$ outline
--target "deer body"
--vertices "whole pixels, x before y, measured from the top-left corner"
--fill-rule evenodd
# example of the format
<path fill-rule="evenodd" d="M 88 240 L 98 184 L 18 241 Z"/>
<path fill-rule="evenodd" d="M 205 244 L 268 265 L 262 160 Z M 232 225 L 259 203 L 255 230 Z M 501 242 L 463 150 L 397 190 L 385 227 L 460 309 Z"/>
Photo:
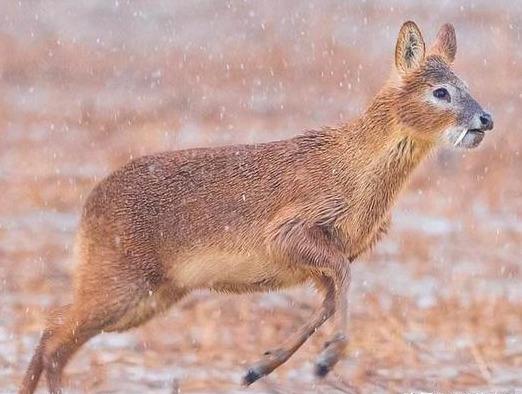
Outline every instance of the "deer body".
<path fill-rule="evenodd" d="M 438 83 L 452 79 L 453 74 L 432 77 L 439 66 L 445 73 L 443 57 L 451 57 L 452 26 L 443 27 L 434 47 L 434 57 L 426 59 L 423 74 L 419 70 L 419 56 L 424 57 L 424 43 L 416 26 L 410 21 L 402 27 L 396 51 L 396 65 L 403 82 L 392 80 L 379 92 L 365 113 L 348 125 L 315 131 L 284 141 L 162 153 L 137 159 L 113 173 L 94 189 L 84 207 L 75 247 L 76 261 L 73 304 L 59 309 L 51 315 L 22 385 L 21 392 L 34 392 L 40 374 L 45 370 L 51 392 L 59 392 L 61 372 L 70 356 L 87 340 L 102 331 L 123 331 L 138 325 L 164 310 L 194 289 L 206 289 L 236 293 L 281 289 L 310 281 L 325 294 L 322 306 L 295 335 L 252 367 L 243 380 L 247 385 L 269 373 L 288 359 L 322 323 L 336 313 L 336 335 L 327 344 L 316 365 L 317 375 L 325 375 L 343 355 L 346 346 L 347 296 L 350 279 L 350 263 L 374 244 L 389 226 L 391 206 L 413 170 L 437 143 L 444 130 L 458 130 L 466 120 L 466 126 L 480 115 L 453 112 L 420 98 L 420 91 L 436 77 Z M 483 123 L 482 129 L 469 127 L 469 133 L 447 137 L 457 139 L 459 144 L 475 144 L 481 131 L 492 127 Z M 476 112 L 479 105 L 474 102 L 468 105 Z"/>
<path fill-rule="evenodd" d="M 368 125 L 362 130 L 326 129 L 283 141 L 255 145 L 244 145 L 163 153 L 136 159 L 98 185 L 87 201 L 81 225 L 81 237 L 86 237 L 102 228 L 105 232 L 100 238 L 108 243 L 107 247 L 154 262 L 153 266 L 144 268 L 142 276 L 153 275 L 148 282 L 152 286 L 167 281 L 183 289 L 210 288 L 235 292 L 279 288 L 300 283 L 309 278 L 308 270 L 298 266 L 283 251 L 285 233 L 300 226 L 315 227 L 328 233 L 342 249 L 345 261 L 351 261 L 371 244 L 387 214 L 394 196 L 419 159 L 412 156 L 415 151 L 400 151 L 400 141 L 393 141 L 381 152 L 375 152 L 371 145 L 368 150 L 356 137 L 368 135 Z M 381 135 L 392 130 L 392 124 L 383 123 L 374 126 Z M 381 161 L 374 163 L 375 155 L 382 155 Z M 388 184 L 383 184 L 381 179 L 394 179 Z M 396 172 L 402 172 L 400 179 L 395 176 Z"/>
<path fill-rule="evenodd" d="M 284 141 L 254 145 L 245 145 L 164 153 L 141 158 L 130 163 L 98 186 L 88 200 L 81 225 L 81 238 L 100 230 L 99 220 L 112 227 L 99 238 L 108 241 L 108 247 L 133 255 L 136 259 L 154 262 L 140 273 L 151 278 L 147 281 L 152 286 L 166 282 L 183 289 L 207 288 L 235 292 L 275 289 L 301 283 L 310 277 L 310 268 L 299 267 L 284 250 L 285 234 L 303 226 L 324 231 L 340 246 L 344 260 L 349 262 L 367 249 L 384 225 L 393 198 L 420 157 L 412 158 L 413 151 L 400 151 L 400 141 L 393 141 L 381 152 L 361 148 L 362 143 L 344 136 L 358 136 L 357 130 L 325 129 Z M 376 125 L 381 135 L 392 129 L 390 124 Z M 376 164 L 370 159 L 381 154 L 383 159 Z M 383 178 L 393 180 L 388 184 L 381 183 Z M 359 135 L 365 135 L 368 129 L 361 129 Z M 359 147 L 353 154 L 349 154 L 352 147 Z M 123 272 L 132 267 L 123 266 Z"/>

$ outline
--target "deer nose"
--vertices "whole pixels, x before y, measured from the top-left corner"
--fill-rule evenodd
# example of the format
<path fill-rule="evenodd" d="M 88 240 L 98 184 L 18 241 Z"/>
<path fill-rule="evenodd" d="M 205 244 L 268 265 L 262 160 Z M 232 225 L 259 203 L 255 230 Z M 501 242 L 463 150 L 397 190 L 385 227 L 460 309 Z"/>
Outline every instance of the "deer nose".
<path fill-rule="evenodd" d="M 490 130 L 492 129 L 494 124 L 493 121 L 492 116 L 488 113 L 484 112 L 484 113 L 480 115 L 481 129 L 484 130 Z"/>

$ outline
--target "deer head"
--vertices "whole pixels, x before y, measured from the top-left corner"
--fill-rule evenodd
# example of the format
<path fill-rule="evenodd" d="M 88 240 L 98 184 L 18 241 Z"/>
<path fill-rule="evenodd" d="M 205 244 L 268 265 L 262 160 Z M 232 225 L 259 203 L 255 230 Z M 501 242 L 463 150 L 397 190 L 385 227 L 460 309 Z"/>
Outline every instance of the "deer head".
<path fill-rule="evenodd" d="M 395 72 L 394 85 L 396 89 L 393 102 L 395 116 L 400 128 L 407 130 L 414 139 L 436 142 L 441 140 L 460 148 L 475 148 L 482 142 L 486 131 L 493 129 L 492 116 L 483 110 L 481 106 L 471 95 L 468 87 L 451 69 L 457 50 L 455 30 L 451 24 L 446 24 L 441 27 L 432 46 L 427 51 L 421 32 L 414 22 L 408 21 L 401 27 L 395 50 Z"/>

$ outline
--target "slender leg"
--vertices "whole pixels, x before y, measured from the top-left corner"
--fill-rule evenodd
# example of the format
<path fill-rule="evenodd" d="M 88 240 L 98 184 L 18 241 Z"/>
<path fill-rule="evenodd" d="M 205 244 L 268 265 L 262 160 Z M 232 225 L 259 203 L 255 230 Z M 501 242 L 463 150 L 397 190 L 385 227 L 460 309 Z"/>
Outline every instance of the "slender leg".
<path fill-rule="evenodd" d="M 127 293 L 118 295 L 117 291 L 109 292 L 114 297 L 111 304 L 104 298 L 98 300 L 81 298 L 73 305 L 60 308 L 50 316 L 48 325 L 37 348 L 23 381 L 19 393 L 29 394 L 35 391 L 40 375 L 45 371 L 50 393 L 57 394 L 62 392 L 62 372 L 69 359 L 83 344 L 103 330 L 107 332 L 116 331 L 123 331 L 141 324 L 153 317 L 157 313 L 167 309 L 187 293 L 183 290 L 167 287 L 160 287 L 152 296 L 148 292 L 143 294 Z"/>
<path fill-rule="evenodd" d="M 47 344 L 48 347 L 43 357 L 49 389 L 49 393 L 62 393 L 62 384 L 61 386 L 62 371 L 69 358 L 88 340 L 100 332 L 99 328 L 86 329 L 83 327 L 73 328 L 69 325 L 67 325 L 56 331 L 55 335 L 51 338 Z"/>
<path fill-rule="evenodd" d="M 48 341 L 53 335 L 56 330 L 59 326 L 64 315 L 68 313 L 70 305 L 60 307 L 55 309 L 49 313 L 47 327 L 42 334 L 41 338 L 29 365 L 18 393 L 21 394 L 30 394 L 35 391 L 40 377 L 44 369 L 44 362 L 43 355 Z"/>
<path fill-rule="evenodd" d="M 276 350 L 265 352 L 263 359 L 259 361 L 249 368 L 243 379 L 243 385 L 249 385 L 265 375 L 267 375 L 290 358 L 304 343 L 328 318 L 332 316 L 335 310 L 335 286 L 334 282 L 330 277 L 324 276 L 320 276 L 316 281 L 317 286 L 325 292 L 323 303 L 310 320 L 301 327 L 296 335 L 289 338 Z"/>
<path fill-rule="evenodd" d="M 290 338 L 276 351 L 266 353 L 265 358 L 252 366 L 243 379 L 243 384 L 248 385 L 271 372 L 286 361 L 322 324 L 334 314 L 337 308 L 341 309 L 337 325 L 338 334 L 326 347 L 320 357 L 316 367 L 316 373 L 323 376 L 329 371 L 342 355 L 346 345 L 345 329 L 347 322 L 347 294 L 350 281 L 350 273 L 349 262 L 342 252 L 342 245 L 333 237 L 331 232 L 326 228 L 296 220 L 289 220 L 277 227 L 276 234 L 270 244 L 271 250 L 279 252 L 275 257 L 309 271 L 314 278 L 320 277 L 317 284 L 326 291 L 322 306 L 310 320 L 298 331 L 297 335 Z"/>
<path fill-rule="evenodd" d="M 344 274 L 337 277 L 336 286 L 336 301 L 335 334 L 330 340 L 325 343 L 324 349 L 319 356 L 315 364 L 315 374 L 323 378 L 345 354 L 347 342 L 348 306 L 348 294 L 351 278 L 350 266 L 348 263 L 344 268 Z"/>
<path fill-rule="evenodd" d="M 68 319 L 64 317 L 64 324 L 54 332 L 54 337 L 48 340 L 44 354 L 44 364 L 46 371 L 49 389 L 50 393 L 61 393 L 62 372 L 70 357 L 88 340 L 102 331 L 111 332 L 121 332 L 140 325 L 149 320 L 159 312 L 166 310 L 175 302 L 182 298 L 187 292 L 167 286 L 158 288 L 151 296 L 147 293 L 143 294 L 137 299 L 138 294 L 123 294 L 117 301 L 111 304 L 98 302 L 86 310 L 82 310 L 82 314 L 73 315 Z"/>

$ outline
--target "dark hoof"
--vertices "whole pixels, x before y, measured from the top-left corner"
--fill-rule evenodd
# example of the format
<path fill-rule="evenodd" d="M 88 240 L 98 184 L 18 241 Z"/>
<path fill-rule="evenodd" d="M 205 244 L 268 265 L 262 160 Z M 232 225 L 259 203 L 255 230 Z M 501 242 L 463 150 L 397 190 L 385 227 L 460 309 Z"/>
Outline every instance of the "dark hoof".
<path fill-rule="evenodd" d="M 317 377 L 322 378 L 324 378 L 330 371 L 330 367 L 328 364 L 321 362 L 319 362 L 315 364 L 314 373 Z"/>
<path fill-rule="evenodd" d="M 260 373 L 255 369 L 251 368 L 250 368 L 245 375 L 242 380 L 242 385 L 244 386 L 248 386 L 250 385 L 259 379 L 264 375 Z"/>

